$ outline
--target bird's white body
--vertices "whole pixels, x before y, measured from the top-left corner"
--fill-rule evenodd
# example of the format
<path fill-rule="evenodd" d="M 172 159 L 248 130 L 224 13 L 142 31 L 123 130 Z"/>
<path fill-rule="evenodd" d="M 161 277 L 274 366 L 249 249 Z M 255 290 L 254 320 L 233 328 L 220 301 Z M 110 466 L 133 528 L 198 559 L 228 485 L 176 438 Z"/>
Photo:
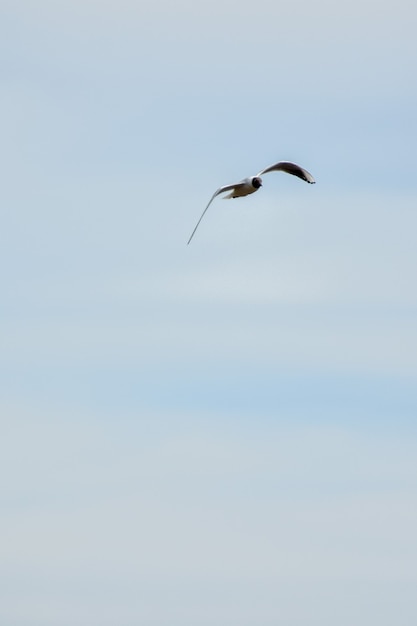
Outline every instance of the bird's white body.
<path fill-rule="evenodd" d="M 227 199 L 239 197 L 243 197 L 253 193 L 257 191 L 259 187 L 254 187 L 252 183 L 252 178 L 246 178 L 239 183 L 240 187 L 235 187 L 232 192 L 228 194 L 222 199 Z"/>
<path fill-rule="evenodd" d="M 222 193 L 229 191 L 230 193 L 223 198 L 227 199 L 246 196 L 255 192 L 262 186 L 262 182 L 261 175 L 273 171 L 283 171 L 298 177 L 311 184 L 315 183 L 313 176 L 306 170 L 294 163 L 288 162 L 279 162 L 262 170 L 255 176 L 248 177 L 237 183 L 226 185 L 221 187 L 214 193 L 194 229 L 188 241 L 189 244 L 193 236 L 205 213 L 216 196 Z"/>

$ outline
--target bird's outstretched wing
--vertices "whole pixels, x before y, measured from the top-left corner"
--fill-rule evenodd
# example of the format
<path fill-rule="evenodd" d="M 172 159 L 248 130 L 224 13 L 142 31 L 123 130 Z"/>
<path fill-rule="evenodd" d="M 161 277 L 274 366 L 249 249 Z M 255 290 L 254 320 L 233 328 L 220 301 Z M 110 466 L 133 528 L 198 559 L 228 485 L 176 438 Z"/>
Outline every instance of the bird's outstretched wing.
<path fill-rule="evenodd" d="M 221 187 L 214 193 L 209 202 L 204 210 L 193 231 L 187 243 L 187 245 L 190 243 L 204 215 L 215 197 L 224 192 L 233 190 L 241 187 L 246 184 L 243 182 L 227 185 Z"/>
<path fill-rule="evenodd" d="M 315 180 L 313 177 L 308 171 L 296 164 L 291 162 L 279 162 L 266 168 L 257 174 L 257 176 L 261 176 L 264 174 L 274 171 L 283 171 L 290 174 L 294 175 L 311 184 L 315 184 Z"/>

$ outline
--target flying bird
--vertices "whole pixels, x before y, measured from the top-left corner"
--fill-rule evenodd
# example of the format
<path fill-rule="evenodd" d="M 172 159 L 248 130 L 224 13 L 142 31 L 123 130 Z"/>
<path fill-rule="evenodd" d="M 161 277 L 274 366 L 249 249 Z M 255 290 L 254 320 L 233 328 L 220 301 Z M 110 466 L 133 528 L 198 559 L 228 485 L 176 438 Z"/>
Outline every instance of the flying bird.
<path fill-rule="evenodd" d="M 311 184 L 316 183 L 313 177 L 308 171 L 296 164 L 291 162 L 279 162 L 262 170 L 254 176 L 248 177 L 237 183 L 226 185 L 221 187 L 214 193 L 196 225 L 186 245 L 190 243 L 204 215 L 215 197 L 224 192 L 230 191 L 230 193 L 223 198 L 226 199 L 246 196 L 255 192 L 262 186 L 262 182 L 261 175 L 274 171 L 282 171 L 294 175 Z"/>

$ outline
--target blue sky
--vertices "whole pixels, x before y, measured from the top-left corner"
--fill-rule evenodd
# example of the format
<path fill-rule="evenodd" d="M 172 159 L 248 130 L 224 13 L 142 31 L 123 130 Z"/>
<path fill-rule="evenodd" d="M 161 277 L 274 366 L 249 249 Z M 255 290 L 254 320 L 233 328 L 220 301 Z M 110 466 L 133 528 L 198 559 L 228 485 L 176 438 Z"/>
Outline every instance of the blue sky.
<path fill-rule="evenodd" d="M 262 0 L 255 5 L 228 0 L 201 3 L 68 1 L 4 2 L 0 8 L 2 180 L 0 351 L 1 472 L 0 619 L 15 626 L 251 625 L 368 626 L 408 626 L 416 622 L 417 333 L 416 329 L 417 125 L 415 2 L 281 3 Z M 214 190 L 280 160 L 295 160 L 314 174 L 315 187 L 280 173 L 266 175 L 260 193 L 236 201 L 214 201 L 189 247 L 187 239 Z"/>

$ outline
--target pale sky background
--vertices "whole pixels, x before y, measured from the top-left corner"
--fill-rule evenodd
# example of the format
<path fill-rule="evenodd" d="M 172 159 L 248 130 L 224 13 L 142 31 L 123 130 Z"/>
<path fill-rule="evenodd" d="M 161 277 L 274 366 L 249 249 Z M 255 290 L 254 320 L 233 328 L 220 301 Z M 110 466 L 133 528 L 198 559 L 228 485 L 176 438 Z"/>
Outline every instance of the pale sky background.
<path fill-rule="evenodd" d="M 151 2 L 78 0 L 3 0 L 0 7 L 2 224 L 1 253 L 0 623 L 9 626 L 376 626 L 414 626 L 417 622 L 417 330 L 416 326 L 417 138 L 417 6 L 414 0 L 286 3 L 274 1 Z M 190 246 L 185 242 L 214 190 L 280 160 L 295 160 L 315 175 L 315 187 L 281 173 L 266 175 L 261 191 L 245 199 L 213 202 Z"/>

